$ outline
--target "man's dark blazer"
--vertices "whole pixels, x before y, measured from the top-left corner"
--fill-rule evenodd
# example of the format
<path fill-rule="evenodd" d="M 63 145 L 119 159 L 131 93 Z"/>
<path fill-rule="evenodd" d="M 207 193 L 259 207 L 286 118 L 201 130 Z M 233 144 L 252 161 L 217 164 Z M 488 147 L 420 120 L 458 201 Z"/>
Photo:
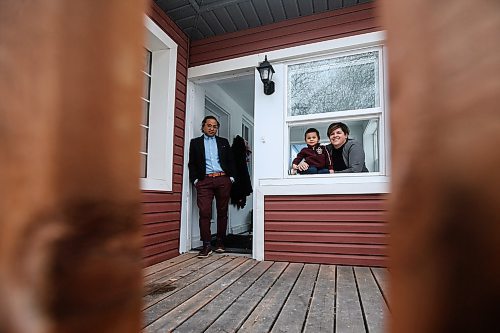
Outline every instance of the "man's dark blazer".
<path fill-rule="evenodd" d="M 204 141 L 204 135 L 192 139 L 190 143 L 189 156 L 189 160 L 188 164 L 190 180 L 193 183 L 196 179 L 201 180 L 205 178 L 206 172 L 206 165 Z M 231 149 L 227 139 L 215 136 L 218 150 L 219 162 L 224 172 L 230 177 L 234 177 L 235 173 L 234 168 L 234 161 Z"/>

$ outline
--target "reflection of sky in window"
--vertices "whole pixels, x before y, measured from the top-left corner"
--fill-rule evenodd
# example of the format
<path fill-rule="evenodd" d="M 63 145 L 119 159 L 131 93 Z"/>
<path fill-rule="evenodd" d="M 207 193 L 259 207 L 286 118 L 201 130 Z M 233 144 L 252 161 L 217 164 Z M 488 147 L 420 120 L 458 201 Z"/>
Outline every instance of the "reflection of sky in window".
<path fill-rule="evenodd" d="M 304 144 L 291 144 L 290 159 L 290 163 L 289 161 L 290 166 L 293 160 L 301 150 L 301 149 L 306 147 L 307 146 L 304 142 Z"/>
<path fill-rule="evenodd" d="M 379 51 L 365 53 L 316 61 L 289 66 L 288 76 L 289 86 L 288 98 L 289 102 L 288 114 L 292 116 L 338 111 L 379 107 L 378 64 Z"/>

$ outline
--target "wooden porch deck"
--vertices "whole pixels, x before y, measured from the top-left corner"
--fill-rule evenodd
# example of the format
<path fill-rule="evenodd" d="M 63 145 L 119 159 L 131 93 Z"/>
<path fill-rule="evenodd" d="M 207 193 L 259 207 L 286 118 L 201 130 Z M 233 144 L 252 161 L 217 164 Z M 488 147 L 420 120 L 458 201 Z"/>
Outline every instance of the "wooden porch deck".
<path fill-rule="evenodd" d="M 388 274 L 386 269 L 361 267 L 275 262 L 269 261 L 259 262 L 247 257 L 215 254 L 205 259 L 198 259 L 193 253 L 189 253 L 144 269 L 146 288 L 143 300 L 144 332 L 312 332 L 353 332 L 384 332 L 384 322 L 389 315 L 387 299 Z"/>

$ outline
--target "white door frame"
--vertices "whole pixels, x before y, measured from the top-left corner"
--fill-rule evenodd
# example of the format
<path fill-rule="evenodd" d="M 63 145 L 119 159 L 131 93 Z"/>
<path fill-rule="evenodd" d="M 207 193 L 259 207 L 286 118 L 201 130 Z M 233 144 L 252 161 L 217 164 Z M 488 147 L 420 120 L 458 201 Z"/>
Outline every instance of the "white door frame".
<path fill-rule="evenodd" d="M 193 243 L 192 234 L 193 224 L 198 224 L 198 216 L 195 216 L 193 208 L 196 204 L 192 194 L 193 188 L 189 180 L 188 160 L 189 158 L 189 147 L 191 139 L 201 135 L 200 128 L 202 120 L 205 114 L 205 88 L 200 85 L 203 84 L 241 76 L 248 75 L 250 69 L 242 72 L 236 73 L 229 75 L 221 75 L 213 76 L 208 79 L 188 79 L 187 85 L 186 100 L 185 130 L 184 139 L 184 155 L 183 178 L 182 198 L 181 207 L 181 218 L 180 235 L 179 252 L 184 253 L 190 251 Z M 222 112 L 228 112 L 222 108 Z M 255 225 L 254 220 L 251 224 Z M 228 118 L 231 119 L 231 113 Z M 255 71 L 252 67 L 251 71 Z M 253 122 L 245 120 L 249 123 Z"/>

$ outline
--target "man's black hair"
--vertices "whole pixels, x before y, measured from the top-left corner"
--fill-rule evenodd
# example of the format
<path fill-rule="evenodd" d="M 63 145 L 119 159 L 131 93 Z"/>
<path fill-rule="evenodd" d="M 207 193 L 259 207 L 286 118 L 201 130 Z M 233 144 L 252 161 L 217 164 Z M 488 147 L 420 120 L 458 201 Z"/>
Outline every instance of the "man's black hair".
<path fill-rule="evenodd" d="M 202 130 L 203 132 L 203 128 L 205 124 L 208 119 L 212 119 L 216 121 L 217 123 L 217 128 L 220 129 L 220 124 L 216 117 L 212 116 L 213 115 L 208 115 L 207 117 L 206 115 L 202 121 Z"/>

